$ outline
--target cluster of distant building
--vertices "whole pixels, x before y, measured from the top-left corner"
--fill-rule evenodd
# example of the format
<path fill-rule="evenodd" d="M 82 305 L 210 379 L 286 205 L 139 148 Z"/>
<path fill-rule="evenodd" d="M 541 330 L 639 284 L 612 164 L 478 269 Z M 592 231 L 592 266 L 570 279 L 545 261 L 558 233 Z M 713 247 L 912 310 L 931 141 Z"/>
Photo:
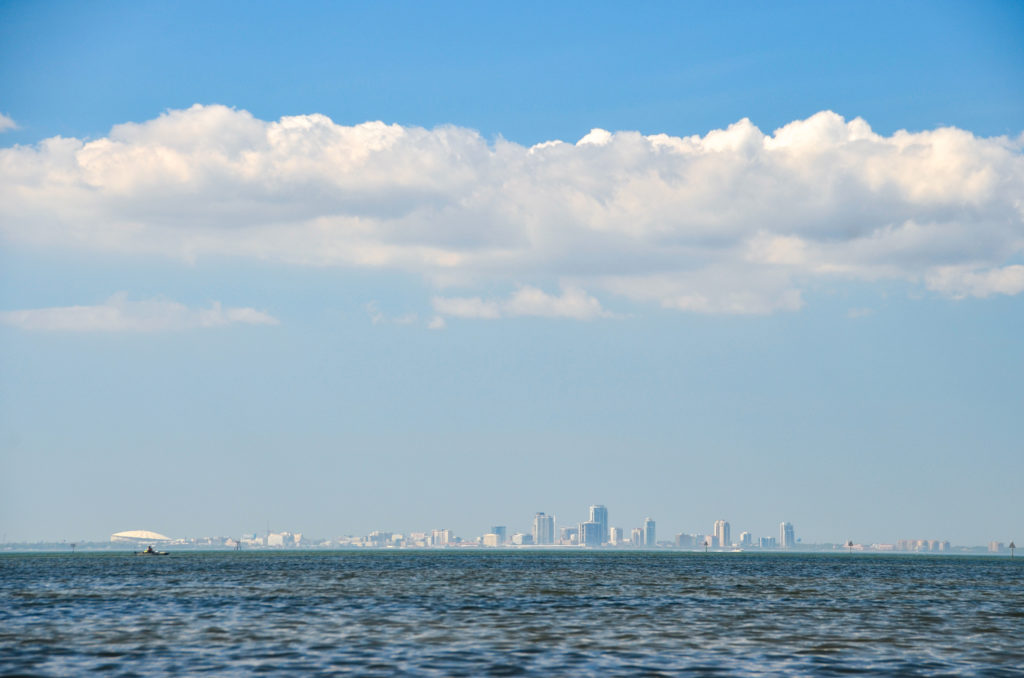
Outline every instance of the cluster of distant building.
<path fill-rule="evenodd" d="M 555 516 L 542 512 L 535 513 L 530 531 L 509 532 L 505 525 L 493 525 L 484 535 L 464 539 L 443 528 L 404 534 L 376 530 L 364 536 L 348 536 L 324 540 L 310 540 L 301 533 L 287 531 L 246 534 L 236 537 L 214 537 L 174 539 L 155 532 L 139 530 L 116 533 L 111 536 L 111 543 L 134 544 L 158 544 L 203 548 L 438 548 L 464 547 L 487 548 L 536 546 L 607 548 L 668 548 L 698 550 L 747 550 L 796 549 L 826 550 L 847 549 L 854 551 L 938 553 L 985 551 L 984 547 L 952 547 L 948 540 L 928 539 L 900 539 L 896 543 L 854 544 L 851 540 L 841 544 L 799 545 L 792 522 L 780 522 L 778 535 L 755 537 L 748 531 L 742 531 L 734 542 L 730 523 L 723 519 L 715 521 L 710 534 L 696 533 L 679 533 L 669 540 L 657 541 L 656 521 L 648 516 L 640 526 L 625 529 L 610 525 L 608 509 L 603 505 L 590 505 L 587 520 L 569 525 L 558 526 Z M 1015 546 L 993 541 L 987 547 L 989 553 L 1005 553 Z"/>
<path fill-rule="evenodd" d="M 627 537 L 623 528 L 609 526 L 608 509 L 602 505 L 590 505 L 588 520 L 569 526 L 563 526 L 556 531 L 556 520 L 554 516 L 541 512 L 535 513 L 531 533 L 515 533 L 508 538 L 506 526 L 494 526 L 480 538 L 480 546 L 493 547 L 508 545 L 519 546 L 529 545 L 544 546 L 552 545 L 563 546 L 583 546 L 587 547 L 614 546 L 652 547 L 657 545 L 655 521 L 649 517 L 644 520 L 642 526 L 633 528 Z"/>
<path fill-rule="evenodd" d="M 623 528 L 610 526 L 607 508 L 603 505 L 590 505 L 589 510 L 589 519 L 576 525 L 561 527 L 556 538 L 555 517 L 539 511 L 534 517 L 532 534 L 517 533 L 507 540 L 505 526 L 495 526 L 481 538 L 480 545 L 491 547 L 506 545 L 546 545 L 600 547 L 604 546 L 617 547 L 652 548 L 658 547 L 731 549 L 738 548 L 790 548 L 796 544 L 792 523 L 781 523 L 779 540 L 772 537 L 761 537 L 756 545 L 749 531 L 741 533 L 739 542 L 732 543 L 730 524 L 724 520 L 715 521 L 713 535 L 679 533 L 670 541 L 657 541 L 656 520 L 646 517 L 641 526 L 631 528 L 628 534 Z"/>
<path fill-rule="evenodd" d="M 951 550 L 951 545 L 948 540 L 924 539 L 910 540 L 905 539 L 897 541 L 895 550 L 902 551 L 929 552 L 947 552 Z"/>
<path fill-rule="evenodd" d="M 755 541 L 750 532 L 741 532 L 738 542 L 732 542 L 730 523 L 724 520 L 715 521 L 712 535 L 679 533 L 671 540 L 657 541 L 656 520 L 648 516 L 640 526 L 627 530 L 610 525 L 608 508 L 603 505 L 590 505 L 587 520 L 565 526 L 558 526 L 555 516 L 542 512 L 534 514 L 531 531 L 510 533 L 505 525 L 494 525 L 482 536 L 464 539 L 456 535 L 449 529 L 435 529 L 428 532 L 395 533 L 377 530 L 360 537 L 347 536 L 331 540 L 307 540 L 301 532 L 267 532 L 263 535 L 245 534 L 238 537 L 208 537 L 197 539 L 172 539 L 158 533 L 146 531 L 130 531 L 113 534 L 110 541 L 125 543 L 161 543 L 187 546 L 233 548 L 252 547 L 287 548 L 306 547 L 418 548 L 461 547 L 579 546 L 592 548 L 609 547 L 703 549 L 726 550 L 760 548 L 793 548 L 796 544 L 792 523 L 781 523 L 779 537 L 761 537 Z"/>
<path fill-rule="evenodd" d="M 628 534 L 620 527 L 609 527 L 607 507 L 601 505 L 592 505 L 589 510 L 589 520 L 574 527 L 563 527 L 558 541 L 544 541 L 546 535 L 554 535 L 554 518 L 541 513 L 536 514 L 534 521 L 534 544 L 581 545 L 591 547 L 608 546 L 655 547 L 735 549 L 740 548 L 792 548 L 796 543 L 792 524 L 787 522 L 780 524 L 780 535 L 777 541 L 773 536 L 759 538 L 756 543 L 750 532 L 741 532 L 739 542 L 732 542 L 730 522 L 723 520 L 715 521 L 711 535 L 679 533 L 670 541 L 658 541 L 656 535 L 656 523 L 650 516 L 644 520 L 642 526 L 632 528 Z M 503 542 L 497 538 L 499 528 L 492 528 L 492 533 L 484 536 L 484 545 L 499 545 Z M 518 543 L 514 535 L 512 544 Z"/>
<path fill-rule="evenodd" d="M 712 535 L 679 533 L 671 540 L 658 541 L 656 521 L 648 516 L 640 526 L 628 530 L 610 525 L 608 509 L 603 505 L 590 505 L 587 520 L 565 526 L 558 526 L 555 516 L 540 511 L 534 515 L 531 530 L 510 533 L 506 525 L 495 525 L 480 537 L 465 539 L 456 536 L 448 529 L 403 534 L 375 531 L 363 537 L 343 537 L 338 540 L 338 546 L 382 548 L 475 547 L 493 548 L 530 546 L 652 548 L 706 549 L 727 550 L 759 548 L 794 548 L 797 544 L 792 523 L 781 523 L 779 537 L 769 536 L 755 540 L 749 532 L 741 532 L 739 542 L 732 542 L 730 524 L 724 520 L 716 521 Z"/>
<path fill-rule="evenodd" d="M 449 529 L 437 529 L 427 532 L 395 533 L 376 530 L 364 536 L 341 537 L 327 542 L 310 544 L 296 540 L 293 544 L 289 539 L 290 533 L 281 533 L 283 538 L 272 532 L 264 538 L 254 535 L 245 535 L 239 542 L 245 546 L 327 546 L 365 548 L 513 547 L 536 546 L 574 547 L 661 548 L 733 550 L 742 549 L 791 549 L 797 546 L 793 525 L 788 522 L 781 523 L 778 537 L 768 536 L 755 539 L 750 532 L 742 532 L 736 542 L 732 541 L 730 522 L 723 520 L 715 521 L 711 535 L 679 533 L 670 540 L 658 541 L 656 521 L 648 516 L 641 524 L 628 530 L 610 525 L 608 509 L 603 505 L 591 505 L 588 510 L 588 520 L 559 527 L 555 516 L 542 512 L 535 513 L 530 531 L 510 532 L 506 525 L 494 525 L 480 537 L 462 538 Z"/>
<path fill-rule="evenodd" d="M 156 532 L 144 530 L 132 530 L 114 533 L 110 539 L 111 543 L 133 545 L 153 544 L 221 548 L 262 547 L 311 547 L 323 544 L 309 541 L 303 537 L 302 533 L 282 532 L 268 532 L 263 536 L 247 534 L 237 538 L 227 537 L 172 538 Z"/>

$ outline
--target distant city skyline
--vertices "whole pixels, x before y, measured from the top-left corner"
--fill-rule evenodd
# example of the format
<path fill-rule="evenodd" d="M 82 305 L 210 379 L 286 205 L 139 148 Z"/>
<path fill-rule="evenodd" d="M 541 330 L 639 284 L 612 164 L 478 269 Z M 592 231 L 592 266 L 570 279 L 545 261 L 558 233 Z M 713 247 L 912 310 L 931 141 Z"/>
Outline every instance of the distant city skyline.
<path fill-rule="evenodd" d="M 243 533 L 237 536 L 173 537 L 147 530 L 127 530 L 110 535 L 109 542 L 112 546 L 137 549 L 152 545 L 240 550 L 244 548 L 339 549 L 362 548 L 380 549 L 495 548 L 570 548 L 740 552 L 744 551 L 793 552 L 825 552 L 958 554 L 967 553 L 1012 554 L 1016 543 L 994 540 L 984 544 L 954 544 L 947 539 L 899 539 L 895 543 L 839 541 L 804 543 L 795 536 L 795 527 L 789 522 L 779 523 L 780 537 L 764 536 L 756 540 L 745 530 L 736 542 L 730 539 L 731 523 L 721 519 L 715 521 L 710 534 L 681 532 L 668 539 L 657 540 L 656 521 L 649 517 L 645 518 L 643 527 L 632 527 L 626 540 L 623 528 L 611 526 L 608 541 L 600 541 L 599 522 L 588 519 L 575 527 L 563 526 L 556 537 L 556 518 L 543 512 L 534 514 L 532 533 L 515 532 L 509 537 L 505 525 L 493 526 L 481 536 L 460 535 L 447 528 L 400 532 L 374 530 L 363 536 L 314 537 L 300 532 L 267 530 L 263 533 Z M 105 542 L 73 542 L 25 544 L 28 548 L 93 548 L 103 548 Z"/>
<path fill-rule="evenodd" d="M 800 547 L 802 539 L 798 537 L 793 523 L 786 521 L 775 523 L 775 533 L 758 534 L 744 528 L 734 540 L 731 521 L 715 519 L 705 533 L 700 525 L 675 520 L 672 534 L 658 539 L 655 519 L 648 515 L 635 525 L 615 525 L 607 505 L 591 503 L 580 520 L 564 519 L 560 522 L 556 515 L 537 510 L 528 521 L 493 524 L 481 531 L 470 528 L 433 527 L 423 530 L 423 524 L 416 529 L 396 529 L 393 525 L 389 532 L 378 528 L 367 531 L 363 545 L 375 544 L 384 548 L 390 535 L 421 534 L 426 541 L 419 546 L 438 546 L 475 541 L 482 546 L 518 545 L 523 546 L 580 545 L 596 547 L 611 546 L 645 547 L 654 544 L 699 549 L 705 547 L 724 550 L 735 548 L 788 549 Z M 355 531 L 343 529 L 318 533 L 277 531 L 278 521 L 268 521 L 262 531 L 247 529 L 228 531 L 197 531 L 209 537 L 217 533 L 218 538 L 237 539 L 239 535 L 247 535 L 250 542 L 262 533 L 264 546 L 281 545 L 266 543 L 270 535 L 307 536 L 316 540 L 354 538 Z M 902 536 L 887 539 L 867 537 L 857 542 L 858 546 L 881 545 L 883 550 L 939 552 L 948 550 L 951 540 L 941 535 L 913 539 Z M 102 532 L 55 538 L 33 537 L 8 540 L 7 534 L 0 535 L 0 543 L 31 543 L 106 542 Z M 974 538 L 955 542 L 958 547 L 1000 544 L 1013 539 L 1004 535 L 996 539 L 980 534 Z M 840 534 L 809 539 L 808 544 L 846 544 L 850 539 Z M 158 531 L 133 529 L 120 533 L 125 535 L 136 533 L 147 535 L 149 539 L 178 539 L 182 537 L 167 537 Z"/>
<path fill-rule="evenodd" d="M 199 547 L 359 548 L 532 547 L 571 547 L 737 551 L 748 550 L 790 551 L 822 549 L 879 552 L 955 553 L 967 550 L 1004 553 L 1008 550 L 1005 542 L 997 540 L 985 542 L 954 544 L 947 538 L 903 538 L 890 542 L 866 540 L 858 542 L 848 539 L 828 539 L 806 543 L 797 537 L 794 525 L 786 520 L 778 524 L 778 537 L 771 535 L 756 537 L 749 531 L 743 530 L 736 541 L 732 539 L 731 523 L 724 519 L 715 520 L 709 531 L 679 532 L 659 540 L 654 519 L 648 515 L 640 526 L 623 528 L 615 525 L 603 528 L 610 519 L 608 507 L 600 503 L 588 506 L 585 520 L 560 526 L 556 517 L 541 511 L 535 512 L 528 530 L 510 530 L 506 525 L 493 525 L 481 534 L 463 533 L 447 528 L 439 528 L 399 531 L 376 529 L 362 536 L 348 535 L 325 536 L 291 531 L 271 531 L 269 524 L 263 533 L 245 532 L 231 536 L 173 537 L 150 530 L 131 530 L 116 532 L 110 536 L 109 542 L 135 545 L 166 543 Z"/>

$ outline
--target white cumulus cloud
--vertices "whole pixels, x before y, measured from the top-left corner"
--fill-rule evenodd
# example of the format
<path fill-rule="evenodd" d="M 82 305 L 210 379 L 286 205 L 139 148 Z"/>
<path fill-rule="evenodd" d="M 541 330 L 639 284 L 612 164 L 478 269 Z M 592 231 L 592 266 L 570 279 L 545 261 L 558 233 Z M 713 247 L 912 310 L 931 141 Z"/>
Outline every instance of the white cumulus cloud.
<path fill-rule="evenodd" d="M 276 325 L 279 321 L 265 312 L 246 307 L 238 308 L 224 307 L 218 302 L 214 302 L 207 308 L 192 309 L 178 302 L 157 299 L 132 302 L 121 292 L 100 305 L 57 307 L 0 312 L 0 323 L 25 330 L 64 332 L 150 332 L 173 331 L 224 326 L 234 324 Z"/>
<path fill-rule="evenodd" d="M 485 300 L 478 297 L 434 297 L 433 302 L 434 310 L 441 316 L 492 319 L 503 317 L 528 316 L 563 318 L 582 320 L 615 317 L 612 313 L 605 310 L 597 299 L 576 288 L 564 289 L 561 295 L 551 295 L 538 288 L 530 286 L 522 286 L 506 299 L 496 300 Z"/>
<path fill-rule="evenodd" d="M 10 130 L 18 129 L 18 126 L 14 120 L 10 117 L 1 113 L 0 114 L 0 133 Z"/>
<path fill-rule="evenodd" d="M 597 294 L 703 313 L 768 313 L 801 308 L 806 287 L 816 282 L 900 280 L 955 298 L 1022 293 L 1019 268 L 1024 262 L 1024 136 L 983 138 L 953 127 L 880 136 L 865 122 L 824 111 L 766 134 L 746 119 L 703 135 L 681 137 L 593 129 L 576 143 L 546 142 L 528 148 L 500 139 L 490 143 L 473 130 L 449 126 L 427 129 L 374 122 L 346 126 L 317 114 L 262 121 L 243 110 L 198 105 L 143 122 L 118 125 L 100 139 L 49 138 L 34 145 L 0 149 L 0 235 L 6 243 L 192 258 L 210 255 L 249 257 L 307 265 L 384 268 L 421 275 L 438 289 L 434 308 L 439 315 L 485 317 L 517 315 L 600 317 Z M 517 290 L 507 299 L 482 299 L 484 287 Z M 552 298 L 539 291 L 553 283 L 570 292 Z"/>
<path fill-rule="evenodd" d="M 935 270 L 927 279 L 927 287 L 958 297 L 968 296 L 987 297 L 996 294 L 1014 295 L 1024 292 L 1024 265 L 1011 265 L 1005 267 L 979 271 L 966 269 L 962 267 L 942 267 Z"/>

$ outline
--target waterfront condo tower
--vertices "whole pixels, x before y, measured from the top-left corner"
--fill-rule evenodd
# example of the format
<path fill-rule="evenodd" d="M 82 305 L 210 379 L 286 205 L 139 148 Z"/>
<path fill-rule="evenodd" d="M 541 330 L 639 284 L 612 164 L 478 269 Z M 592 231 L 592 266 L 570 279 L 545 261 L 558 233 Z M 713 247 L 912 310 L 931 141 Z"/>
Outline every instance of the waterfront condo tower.
<path fill-rule="evenodd" d="M 609 530 L 608 511 L 604 505 L 591 505 L 589 508 L 589 522 L 596 523 L 600 526 L 600 543 L 603 544 L 609 541 Z M 583 541 L 581 534 L 581 543 Z"/>
<path fill-rule="evenodd" d="M 603 542 L 602 535 L 604 534 L 602 525 L 595 521 L 588 521 L 580 524 L 579 543 L 584 546 L 591 547 L 599 547 Z"/>
<path fill-rule="evenodd" d="M 713 544 L 718 548 L 727 548 L 731 547 L 731 528 L 730 523 L 724 520 L 719 520 L 714 523 L 714 530 L 713 535 L 714 539 Z"/>
<path fill-rule="evenodd" d="M 782 522 L 780 525 L 780 537 L 779 546 L 782 548 L 791 548 L 795 546 L 795 542 L 794 529 L 792 524 L 788 522 Z"/>
<path fill-rule="evenodd" d="M 535 514 L 533 526 L 533 538 L 534 544 L 541 545 L 549 545 L 554 543 L 555 527 L 554 517 L 541 512 Z"/>

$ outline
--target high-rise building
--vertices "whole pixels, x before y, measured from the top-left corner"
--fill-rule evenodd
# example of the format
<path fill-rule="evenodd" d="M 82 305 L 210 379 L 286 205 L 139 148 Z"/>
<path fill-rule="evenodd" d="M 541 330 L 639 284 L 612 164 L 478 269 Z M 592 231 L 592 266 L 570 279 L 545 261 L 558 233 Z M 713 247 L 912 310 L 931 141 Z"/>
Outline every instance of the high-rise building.
<path fill-rule="evenodd" d="M 788 522 L 782 522 L 780 525 L 780 534 L 779 545 L 783 548 L 792 548 L 795 544 L 794 528 L 792 524 Z"/>
<path fill-rule="evenodd" d="M 490 529 L 490 533 L 497 535 L 498 539 L 498 544 L 500 545 L 505 543 L 507 534 L 506 526 L 492 526 Z"/>
<path fill-rule="evenodd" d="M 728 548 L 732 546 L 731 537 L 731 528 L 729 523 L 724 520 L 719 520 L 714 523 L 714 530 L 713 534 L 714 540 L 713 545 L 719 548 Z"/>
<path fill-rule="evenodd" d="M 452 532 L 448 529 L 436 529 L 432 531 L 431 542 L 433 546 L 448 546 L 452 541 Z"/>
<path fill-rule="evenodd" d="M 498 534 L 492 532 L 483 535 L 482 542 L 483 546 L 488 547 L 496 547 L 502 544 L 502 543 Z"/>
<path fill-rule="evenodd" d="M 748 548 L 752 546 L 752 536 L 750 532 L 745 531 L 740 534 L 740 539 L 739 543 L 741 548 Z"/>
<path fill-rule="evenodd" d="M 776 548 L 777 544 L 775 537 L 761 537 L 759 540 L 759 544 L 760 548 Z"/>
<path fill-rule="evenodd" d="M 535 514 L 533 525 L 533 543 L 539 545 L 549 545 L 554 543 L 555 527 L 554 517 L 541 512 Z"/>
<path fill-rule="evenodd" d="M 631 538 L 630 542 L 632 546 L 637 547 L 644 546 L 644 531 L 640 528 L 633 528 L 631 531 Z"/>
<path fill-rule="evenodd" d="M 588 521 L 580 524 L 579 529 L 579 543 L 584 546 L 591 547 L 599 547 L 603 542 L 603 537 L 605 528 L 602 524 L 595 521 Z"/>
<path fill-rule="evenodd" d="M 610 527 L 609 530 L 610 535 L 609 538 L 609 544 L 613 546 L 617 546 L 622 544 L 624 540 L 624 537 L 622 528 L 614 527 Z"/>
<path fill-rule="evenodd" d="M 589 522 L 593 522 L 600 525 L 601 543 L 607 542 L 609 538 L 609 532 L 608 511 L 604 505 L 591 505 L 589 508 Z M 581 542 L 583 541 L 581 537 Z"/>
<path fill-rule="evenodd" d="M 644 523 L 644 537 L 645 547 L 652 548 L 656 546 L 656 526 L 655 522 L 651 517 L 646 517 Z"/>

